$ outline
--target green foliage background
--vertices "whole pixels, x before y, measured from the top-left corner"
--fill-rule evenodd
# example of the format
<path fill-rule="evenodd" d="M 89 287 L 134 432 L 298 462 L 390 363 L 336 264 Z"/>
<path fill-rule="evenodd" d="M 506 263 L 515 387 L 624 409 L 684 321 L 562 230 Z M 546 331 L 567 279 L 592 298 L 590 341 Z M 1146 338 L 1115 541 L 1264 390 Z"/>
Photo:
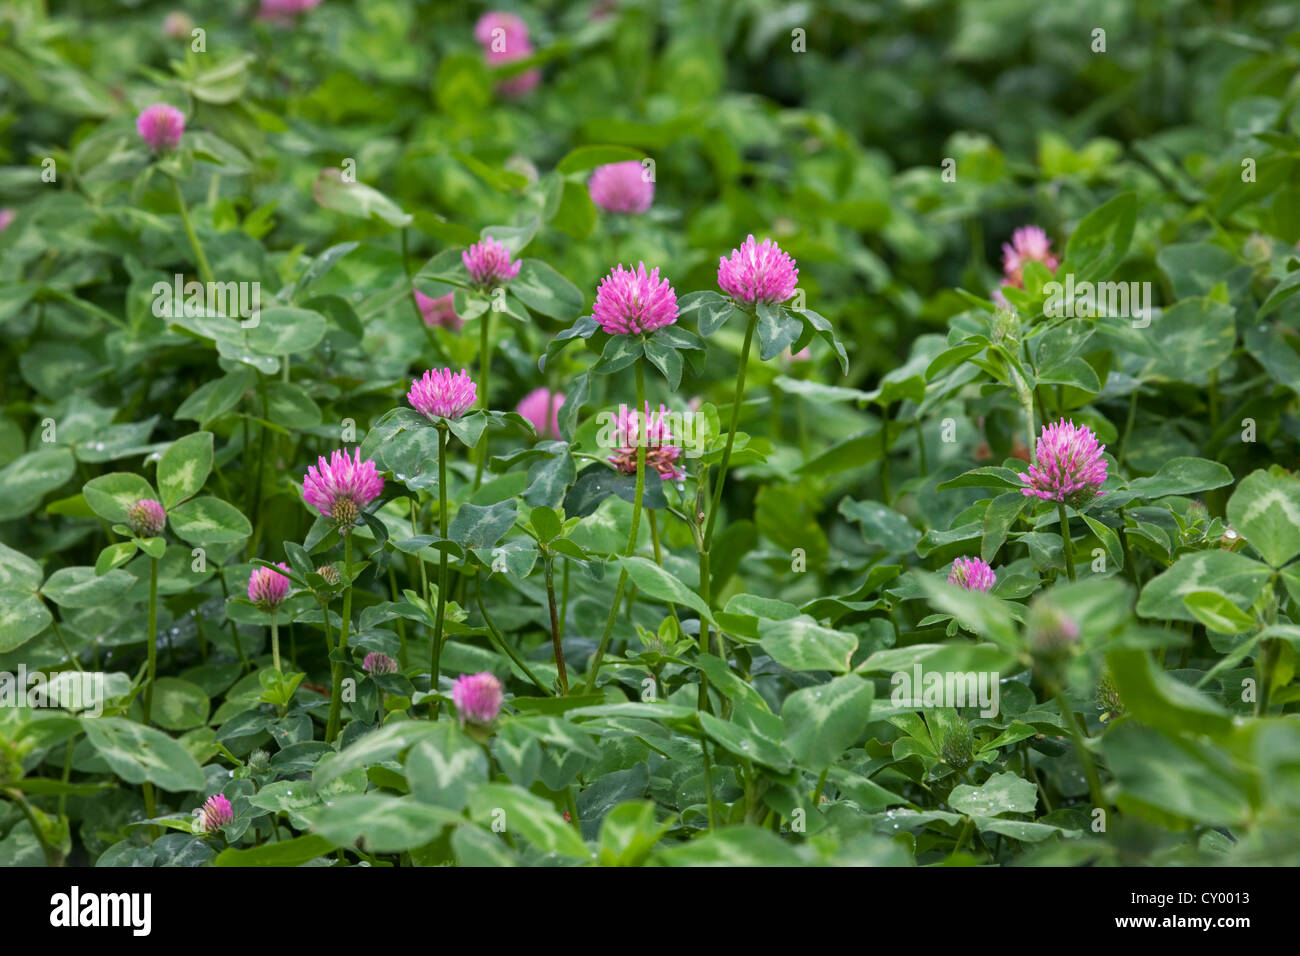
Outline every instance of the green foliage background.
<path fill-rule="evenodd" d="M 1300 8 L 1291 3 L 1020 0 L 802 3 L 540 3 L 521 7 L 537 52 L 506 70 L 541 69 L 541 85 L 525 99 L 503 99 L 472 35 L 481 6 L 401 0 L 322 4 L 286 28 L 258 20 L 253 4 L 187 4 L 205 49 L 162 32 L 168 3 L 17 1 L 0 10 L 0 206 L 15 210 L 0 245 L 0 671 L 106 671 L 104 716 L 0 706 L 0 864 L 132 865 L 463 864 L 1294 864 L 1300 857 L 1300 686 L 1295 679 L 1300 568 L 1300 353 Z M 719 461 L 746 325 L 737 315 L 676 358 L 680 385 L 649 371 L 650 399 L 678 409 L 698 398 L 709 448 L 680 489 L 650 481 L 660 541 L 619 564 L 631 522 L 631 483 L 612 488 L 597 442 L 596 411 L 634 401 L 626 372 L 600 375 L 600 339 L 555 340 L 590 310 L 596 284 L 616 261 L 656 264 L 681 295 L 716 289 L 717 261 L 750 234 L 772 237 L 798 261 L 805 303 L 833 332 L 785 309 L 772 318 L 812 360 L 753 359 L 706 590 L 689 521 L 702 464 Z M 475 453 L 453 443 L 451 529 L 435 547 L 437 442 L 395 414 L 411 378 L 431 366 L 478 368 L 481 299 L 458 289 L 464 332 L 423 328 L 410 295 L 452 292 L 460 250 L 488 230 L 524 255 L 526 271 L 491 329 L 491 407 L 506 412 L 538 384 L 569 391 L 562 442 L 542 442 L 497 414 L 483 486 L 473 483 Z M 383 505 L 359 531 L 349 652 L 330 660 L 325 623 L 337 634 L 342 602 L 312 570 L 343 551 L 300 500 L 301 475 L 318 456 L 357 443 L 390 477 Z M 1019 494 L 1018 472 L 1038 426 L 1061 416 L 1089 425 L 1108 448 L 1108 493 L 1067 525 L 1080 580 L 1068 583 L 1057 511 Z M 1004 312 L 994 311 L 1001 245 L 1024 223 L 1042 225 L 1075 280 L 1150 283 L 1157 309 L 1146 328 L 1123 317 L 1059 320 L 1045 314 L 1047 270 L 1033 265 Z M 493 670 L 511 697 L 487 746 L 448 715 L 447 687 L 429 688 L 428 574 L 450 552 L 457 581 L 442 674 Z M 154 283 L 197 277 L 196 240 L 218 279 L 262 284 L 261 329 L 155 315 Z M 563 591 L 566 653 L 577 684 L 598 641 L 622 567 L 636 586 L 595 690 L 556 698 L 544 568 L 552 561 Z M 1000 673 L 1001 713 L 895 707 L 890 675 L 925 669 Z M 620 219 L 595 209 L 584 185 L 595 164 L 653 158 L 656 198 L 646 216 Z M 298 590 L 279 615 L 281 641 L 302 682 L 269 676 L 268 615 L 240 600 L 256 561 L 290 561 Z M 188 116 L 181 150 L 155 161 L 134 132 L 139 109 L 161 100 Z M 1031 654 L 1035 601 L 1073 617 L 1081 637 L 1068 661 Z M 170 515 L 164 544 L 120 532 L 127 503 L 157 490 Z M 140 720 L 152 566 L 157 556 L 159 672 L 150 727 Z M 943 573 L 959 555 L 982 555 L 999 573 L 990 596 L 949 589 Z M 323 742 L 333 664 L 357 681 L 339 742 Z M 217 838 L 192 832 L 192 810 L 220 790 L 236 814 Z M 371 650 L 400 658 L 402 673 L 376 679 L 359 668 Z M 701 618 L 724 633 L 723 656 L 697 644 Z M 363 185 L 346 190 L 321 171 L 342 167 Z M 705 332 L 700 302 L 680 325 Z"/>

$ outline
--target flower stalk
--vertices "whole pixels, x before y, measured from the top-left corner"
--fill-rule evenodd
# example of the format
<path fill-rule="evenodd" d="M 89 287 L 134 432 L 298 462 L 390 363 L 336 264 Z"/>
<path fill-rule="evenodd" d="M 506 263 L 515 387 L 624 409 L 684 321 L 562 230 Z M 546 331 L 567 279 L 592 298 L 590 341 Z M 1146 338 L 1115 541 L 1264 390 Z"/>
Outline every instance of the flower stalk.
<path fill-rule="evenodd" d="M 344 533 L 344 576 L 346 580 L 343 601 L 339 640 L 332 668 L 332 681 L 331 702 L 326 731 L 326 743 L 333 743 L 338 734 L 341 716 L 343 670 L 343 659 L 347 653 L 353 585 L 352 576 L 352 542 L 350 533 Z"/>
<path fill-rule="evenodd" d="M 1071 539 L 1068 519 L 1064 503 L 1058 501 L 1057 505 L 1064 558 L 1067 574 L 1070 581 L 1076 581 L 1075 567 L 1071 547 Z"/>
<path fill-rule="evenodd" d="M 440 657 L 444 637 L 446 597 L 448 585 L 448 554 L 442 549 L 439 556 L 438 579 L 438 591 L 435 618 L 435 626 L 431 651 L 430 692 L 437 694 L 440 673 Z M 436 426 L 438 433 L 438 482 L 439 504 L 439 534 L 446 538 L 448 526 L 447 482 L 446 456 L 448 439 L 448 428 L 445 422 L 439 422 Z M 433 718 L 437 720 L 439 713 L 439 702 L 435 697 L 432 709 Z"/>
<path fill-rule="evenodd" d="M 644 421 L 638 433 L 636 461 L 637 465 L 631 526 L 625 556 L 634 556 L 642 510 L 645 481 L 646 455 L 649 429 Z M 591 670 L 583 693 L 590 694 L 594 692 L 601 662 L 610 642 L 628 575 L 627 569 L 622 567 L 604 630 L 591 664 Z M 645 400 L 645 380 L 642 359 L 638 357 L 633 364 L 635 374 L 637 409 L 644 416 Z"/>
<path fill-rule="evenodd" d="M 547 550 L 544 557 L 545 575 L 553 647 L 561 693 L 566 696 L 569 694 L 569 688 L 564 657 L 561 640 L 561 631 L 554 584 L 554 556 Z"/>

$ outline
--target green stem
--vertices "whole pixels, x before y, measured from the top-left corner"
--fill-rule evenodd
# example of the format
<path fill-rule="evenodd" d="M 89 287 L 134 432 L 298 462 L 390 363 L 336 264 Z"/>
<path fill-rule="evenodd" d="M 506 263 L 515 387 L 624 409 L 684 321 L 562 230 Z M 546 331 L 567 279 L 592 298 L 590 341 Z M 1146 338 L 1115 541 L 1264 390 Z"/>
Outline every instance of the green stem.
<path fill-rule="evenodd" d="M 923 421 L 919 416 L 915 424 L 920 468 L 922 478 L 928 477 L 928 468 L 925 441 L 923 430 Z"/>
<path fill-rule="evenodd" d="M 711 554 L 704 546 L 702 529 L 692 523 L 698 554 L 698 571 L 700 596 L 706 606 L 712 607 Z M 702 711 L 707 710 L 709 702 L 707 673 L 700 669 L 697 697 L 697 710 Z M 699 655 L 706 655 L 709 651 L 709 625 L 701 618 L 698 648 Z M 699 484 L 700 490 L 698 494 L 702 497 L 705 492 L 708 471 L 705 465 L 705 470 L 700 473 Z M 696 507 L 698 515 L 703 519 L 703 513 L 697 510 L 704 506 L 697 501 Z"/>
<path fill-rule="evenodd" d="M 277 615 L 273 610 L 271 616 L 271 638 L 273 657 L 273 666 L 276 671 L 282 673 L 279 642 Z"/>
<path fill-rule="evenodd" d="M 444 621 L 448 580 L 448 553 L 442 549 L 439 557 L 438 580 L 438 591 L 433 641 L 431 650 L 430 693 L 437 694 L 440 672 L 440 657 L 444 633 Z M 439 532 L 444 538 L 447 534 L 448 522 L 446 453 L 448 430 L 444 422 L 437 426 L 439 438 L 438 473 L 439 513 Z M 432 707 L 433 719 L 438 719 L 440 701 L 435 698 Z"/>
<path fill-rule="evenodd" d="M 421 594 L 427 604 L 430 598 L 429 584 L 426 566 L 421 550 L 416 555 L 420 570 L 422 587 Z M 417 519 L 417 506 L 415 498 L 410 498 L 412 537 L 419 534 Z"/>
<path fill-rule="evenodd" d="M 25 797 L 13 790 L 8 790 L 3 793 L 17 804 L 30 825 L 34 835 L 42 849 L 47 867 L 54 867 L 59 865 L 59 859 L 60 855 L 57 849 L 47 841 L 45 834 L 39 825 L 34 812 Z"/>
<path fill-rule="evenodd" d="M 1083 737 L 1074 714 L 1068 704 L 1062 691 L 1058 690 L 1055 695 L 1056 702 L 1065 721 L 1079 760 L 1083 767 L 1088 781 L 1090 796 L 1095 807 L 1108 808 L 1102 793 L 1099 775 L 1091 754 L 1084 744 Z"/>
<path fill-rule="evenodd" d="M 740 410 L 744 400 L 744 389 L 752 342 L 757 324 L 757 312 L 750 315 L 739 358 L 737 375 L 727 439 L 715 481 L 702 537 L 697 538 L 699 548 L 700 596 L 707 606 L 712 606 L 710 558 L 713 536 L 739 422 Z M 699 650 L 701 654 L 708 654 L 711 629 L 707 622 L 700 620 Z M 705 709 L 708 700 L 707 679 L 702 672 L 696 708 Z"/>
<path fill-rule="evenodd" d="M 1013 364 L 1008 364 L 1009 369 L 1018 400 L 1025 415 L 1028 437 L 1027 452 L 1032 462 L 1035 449 L 1037 432 L 1036 428 L 1033 393 L 1025 379 Z"/>
<path fill-rule="evenodd" d="M 347 652 L 352 593 L 353 589 L 351 578 L 352 552 L 352 537 L 350 533 L 344 535 L 344 575 L 349 580 L 344 593 L 339 642 L 337 649 L 339 658 L 344 657 Z M 326 743 L 333 743 L 340 729 L 343 673 L 344 667 L 342 659 L 333 662 L 333 675 L 330 711 L 326 731 Z"/>
<path fill-rule="evenodd" d="M 480 334 L 479 355 L 480 363 L 478 388 L 481 408 L 485 411 L 489 410 L 490 344 L 490 322 L 491 310 L 489 309 L 480 317 Z M 488 442 L 486 431 L 480 440 L 476 453 L 477 458 L 473 490 L 477 491 L 480 486 L 484 468 L 488 455 Z"/>
<path fill-rule="evenodd" d="M 1076 580 L 1076 573 L 1071 548 L 1071 540 L 1068 519 L 1063 501 L 1057 503 L 1063 552 L 1068 577 L 1070 581 Z"/>
<path fill-rule="evenodd" d="M 1128 439 L 1135 421 L 1138 399 L 1140 391 L 1140 386 L 1135 386 L 1130 396 L 1130 401 L 1125 426 L 1119 445 L 1116 463 L 1122 466 L 1125 460 Z"/>
<path fill-rule="evenodd" d="M 142 707 L 143 722 L 145 726 L 151 726 L 153 694 L 156 675 L 157 653 L 157 583 L 159 559 L 150 558 L 150 587 L 147 623 L 147 675 Z M 142 788 L 147 818 L 152 819 L 156 816 L 156 806 L 154 790 L 151 782 L 145 781 Z M 150 827 L 151 836 L 156 838 L 158 834 L 157 828 Z"/>
<path fill-rule="evenodd" d="M 604 630 L 591 664 L 590 674 L 584 690 L 585 695 L 594 692 L 601 662 L 611 639 L 628 573 L 624 566 L 621 571 Z M 636 480 L 630 533 L 625 555 L 629 557 L 634 556 L 642 510 L 645 479 L 646 453 L 645 427 L 643 423 L 638 436 Z M 637 416 L 645 416 L 645 387 L 643 362 L 639 357 L 634 363 L 637 403 Z"/>
<path fill-rule="evenodd" d="M 555 591 L 553 570 L 554 560 L 553 556 L 548 552 L 544 557 L 545 567 L 545 577 L 554 654 L 562 696 L 568 696 L 569 690 L 564 656 L 562 648 L 560 625 Z"/>
<path fill-rule="evenodd" d="M 175 198 L 185 231 L 195 257 L 200 276 L 205 284 L 214 282 L 214 276 L 192 222 L 178 180 L 170 177 Z"/>
<path fill-rule="evenodd" d="M 566 796 L 567 804 L 570 816 L 570 822 L 574 829 L 581 833 L 580 821 L 572 784 L 566 787 Z"/>
<path fill-rule="evenodd" d="M 701 737 L 701 743 L 706 789 L 706 800 L 710 830 L 716 830 L 716 816 L 712 783 L 712 767 L 708 751 L 707 741 L 706 737 Z"/>
<path fill-rule="evenodd" d="M 1271 701 L 1271 688 L 1274 678 L 1274 671 L 1280 655 L 1280 643 L 1273 638 L 1262 642 L 1260 687 L 1256 704 L 1256 716 L 1267 715 Z"/>
<path fill-rule="evenodd" d="M 561 589 L 561 599 L 560 622 L 561 633 L 564 633 L 567 627 L 567 614 L 569 601 L 570 583 L 570 563 L 566 561 L 563 566 L 562 582 Z"/>
<path fill-rule="evenodd" d="M 69 738 L 65 751 L 65 759 L 62 772 L 61 781 L 65 785 L 69 783 L 70 779 L 72 761 L 74 750 L 75 738 Z M 68 795 L 66 791 L 60 794 L 58 804 L 58 812 L 59 816 L 66 816 L 66 808 Z"/>
<path fill-rule="evenodd" d="M 1039 778 L 1032 764 L 1029 746 L 1026 741 L 1021 748 L 1025 774 L 1038 789 L 1045 809 L 1050 813 L 1053 809 L 1047 790 Z"/>
<path fill-rule="evenodd" d="M 954 856 L 959 852 L 963 846 L 973 827 L 973 820 L 968 816 L 964 823 L 957 842 L 952 852 Z"/>
<path fill-rule="evenodd" d="M 825 768 L 820 774 L 814 791 L 812 795 L 812 802 L 814 809 L 819 805 L 827 777 L 829 768 Z"/>
<path fill-rule="evenodd" d="M 60 645 L 68 657 L 70 662 L 77 671 L 83 671 L 78 656 L 74 655 L 63 634 L 56 621 L 51 620 L 51 626 Z"/>
<path fill-rule="evenodd" d="M 334 648 L 333 643 L 333 639 L 330 627 L 329 616 L 329 601 L 320 601 L 323 617 L 324 632 L 327 646 L 327 654 L 332 654 Z"/>
<path fill-rule="evenodd" d="M 756 312 L 750 316 L 740 356 L 727 441 L 720 464 L 713 493 L 703 541 L 703 550 L 707 552 L 711 549 L 712 539 L 738 426 L 740 411 L 744 396 L 744 389 L 751 345 L 757 322 Z"/>
<path fill-rule="evenodd" d="M 157 654 L 156 634 L 157 630 L 157 593 L 158 559 L 150 558 L 150 581 L 149 604 L 147 622 L 147 681 L 142 702 L 143 722 L 147 727 L 151 724 L 153 693 L 156 672 Z"/>

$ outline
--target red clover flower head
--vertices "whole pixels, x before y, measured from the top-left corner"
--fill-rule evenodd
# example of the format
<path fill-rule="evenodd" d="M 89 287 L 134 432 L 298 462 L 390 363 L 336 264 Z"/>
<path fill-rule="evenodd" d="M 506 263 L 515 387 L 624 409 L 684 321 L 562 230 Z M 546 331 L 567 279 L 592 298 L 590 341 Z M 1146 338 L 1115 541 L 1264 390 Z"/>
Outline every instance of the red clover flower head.
<path fill-rule="evenodd" d="M 758 244 L 751 233 L 738 249 L 733 249 L 730 257 L 720 257 L 718 272 L 718 286 L 739 303 L 751 307 L 761 302 L 772 304 L 784 302 L 794 295 L 798 279 L 798 271 L 792 258 L 769 238 Z"/>
<path fill-rule="evenodd" d="M 991 566 L 978 557 L 960 557 L 955 559 L 947 579 L 948 583 L 957 585 L 966 590 L 988 592 L 996 582 L 996 576 Z"/>
<path fill-rule="evenodd" d="M 1034 464 L 1018 476 L 1027 486 L 1021 490 L 1023 495 L 1038 497 L 1048 501 L 1063 502 L 1077 508 L 1101 495 L 1100 488 L 1107 476 L 1107 464 L 1102 455 L 1105 445 L 1099 445 L 1093 432 L 1085 426 L 1078 426 L 1062 419 L 1057 423 L 1044 426 L 1034 454 Z"/>
<path fill-rule="evenodd" d="M 335 450 L 328 461 L 323 457 L 318 458 L 318 465 L 310 466 L 303 482 L 303 497 L 305 502 L 316 509 L 323 516 L 334 520 L 341 534 L 345 534 L 355 523 L 364 507 L 380 495 L 385 484 L 372 460 L 361 461 L 358 447 L 351 458 L 344 450 Z"/>
<path fill-rule="evenodd" d="M 531 391 L 519 402 L 516 411 L 532 424 L 539 437 L 556 439 L 560 437 L 558 415 L 566 400 L 566 396 L 560 392 L 553 392 L 545 387 L 540 387 Z"/>
<path fill-rule="evenodd" d="M 233 811 L 230 801 L 222 794 L 218 793 L 209 797 L 200 810 L 197 819 L 197 829 L 204 834 L 211 834 L 224 825 L 231 823 L 233 819 Z"/>
<path fill-rule="evenodd" d="M 1051 241 L 1039 226 L 1029 225 L 1014 230 L 1011 244 L 1003 244 L 1003 266 L 1005 282 L 1019 288 L 1023 288 L 1023 269 L 1026 263 L 1033 261 L 1042 262 L 1050 271 L 1055 272 L 1059 264 L 1057 257 L 1051 252 Z"/>
<path fill-rule="evenodd" d="M 462 725 L 467 722 L 481 726 L 490 724 L 497 718 L 503 703 L 503 689 L 499 680 L 490 671 L 458 676 L 453 684 L 452 697 Z"/>
<path fill-rule="evenodd" d="M 287 596 L 291 580 L 285 575 L 265 566 L 258 566 L 251 574 L 248 587 L 248 599 L 263 610 L 272 611 L 279 607 Z M 290 569 L 281 561 L 278 565 L 285 573 Z"/>
<path fill-rule="evenodd" d="M 137 118 L 137 132 L 154 153 L 166 152 L 177 148 L 185 129 L 185 118 L 182 112 L 169 104 L 157 103 L 145 108 Z"/>
<path fill-rule="evenodd" d="M 653 331 L 675 323 L 678 316 L 676 295 L 669 281 L 660 277 L 658 267 L 647 272 L 643 261 L 635 271 L 626 270 L 620 263 L 599 283 L 592 309 L 594 317 L 604 331 L 610 334 L 636 334 Z"/>
<path fill-rule="evenodd" d="M 640 214 L 646 212 L 652 203 L 655 190 L 655 183 L 647 179 L 642 164 L 635 160 L 629 160 L 596 167 L 588 182 L 588 189 L 593 203 L 606 211 L 625 214 Z"/>
<path fill-rule="evenodd" d="M 454 374 L 449 367 L 439 370 L 427 370 L 421 378 L 413 381 L 407 397 L 412 407 L 431 420 L 437 418 L 458 419 L 475 404 L 477 397 L 477 387 L 464 369 Z"/>
<path fill-rule="evenodd" d="M 491 237 L 487 237 L 462 252 L 462 260 L 474 284 L 481 289 L 488 289 L 511 280 L 517 276 L 522 264 L 517 261 L 512 261 L 510 252 L 506 247 Z"/>

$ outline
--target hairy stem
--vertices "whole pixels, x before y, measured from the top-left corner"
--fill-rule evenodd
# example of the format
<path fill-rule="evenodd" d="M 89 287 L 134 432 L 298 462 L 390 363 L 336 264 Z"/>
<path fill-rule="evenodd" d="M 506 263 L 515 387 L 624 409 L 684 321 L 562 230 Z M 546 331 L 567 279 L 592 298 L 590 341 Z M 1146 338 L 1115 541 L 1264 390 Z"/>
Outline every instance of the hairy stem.
<path fill-rule="evenodd" d="M 170 176 L 174 195 L 185 232 L 195 257 L 200 276 L 205 284 L 214 282 L 214 276 L 200 241 L 194 227 L 178 181 Z"/>
<path fill-rule="evenodd" d="M 634 556 L 642 510 L 645 479 L 647 425 L 643 420 L 638 434 L 636 479 L 631 526 L 628 543 L 625 553 L 627 557 Z M 610 608 L 610 612 L 600 642 L 591 662 L 590 673 L 584 691 L 588 695 L 594 692 L 601 662 L 610 642 L 628 574 L 625 566 L 621 571 Z M 638 416 L 645 416 L 645 387 L 643 361 L 639 358 L 634 362 Z"/>
<path fill-rule="evenodd" d="M 1084 769 L 1088 781 L 1090 796 L 1094 807 L 1107 808 L 1102 792 L 1099 775 L 1091 754 L 1084 743 L 1082 735 L 1074 714 L 1066 701 L 1063 691 L 1057 690 L 1055 698 L 1063 718 L 1067 725 L 1078 758 Z"/>
<path fill-rule="evenodd" d="M 448 584 L 448 553 L 444 550 L 440 552 L 438 574 L 438 591 L 433 640 L 431 651 L 430 692 L 437 694 L 440 671 L 440 657 L 444 634 L 446 597 Z M 439 441 L 438 472 L 439 506 L 439 535 L 446 538 L 448 523 L 446 451 L 447 447 L 448 431 L 444 422 L 438 425 Z M 433 718 L 437 720 L 440 707 L 436 697 L 432 706 Z"/>
<path fill-rule="evenodd" d="M 703 551 L 710 551 L 714 530 L 737 431 L 741 406 L 743 402 L 745 381 L 751 345 L 757 322 L 757 314 L 750 316 L 740 356 L 727 441 L 723 453 L 715 483 L 703 541 Z"/>
<path fill-rule="evenodd" d="M 490 342 L 490 322 L 491 310 L 487 310 L 480 318 L 480 337 L 479 354 L 480 364 L 478 388 L 481 409 L 485 411 L 489 410 Z M 488 456 L 488 439 L 485 431 L 476 450 L 476 464 L 473 490 L 480 488 L 484 467 Z"/>
<path fill-rule="evenodd" d="M 146 684 L 142 701 L 143 723 L 147 726 L 151 724 L 153 693 L 156 674 L 157 652 L 157 595 L 158 559 L 150 557 L 150 581 L 149 604 L 147 622 L 147 669 Z"/>
<path fill-rule="evenodd" d="M 344 534 L 344 575 L 349 580 L 344 592 L 339 641 L 337 649 L 340 658 L 346 655 L 350 621 L 352 592 L 353 588 L 351 578 L 352 556 L 352 534 Z M 326 743 L 333 743 L 339 731 L 341 719 L 342 687 L 344 665 L 342 660 L 336 660 L 333 664 L 333 677 L 330 709 L 326 732 Z"/>
<path fill-rule="evenodd" d="M 554 654 L 561 692 L 565 696 L 569 695 L 569 690 L 564 657 L 561 641 L 561 632 L 555 591 L 553 570 L 554 560 L 553 556 L 548 553 L 545 558 L 545 577 Z"/>
<path fill-rule="evenodd" d="M 1072 554 L 1069 524 L 1064 503 L 1058 502 L 1058 513 L 1064 558 L 1068 577 L 1070 581 L 1076 580 L 1075 566 Z"/>

